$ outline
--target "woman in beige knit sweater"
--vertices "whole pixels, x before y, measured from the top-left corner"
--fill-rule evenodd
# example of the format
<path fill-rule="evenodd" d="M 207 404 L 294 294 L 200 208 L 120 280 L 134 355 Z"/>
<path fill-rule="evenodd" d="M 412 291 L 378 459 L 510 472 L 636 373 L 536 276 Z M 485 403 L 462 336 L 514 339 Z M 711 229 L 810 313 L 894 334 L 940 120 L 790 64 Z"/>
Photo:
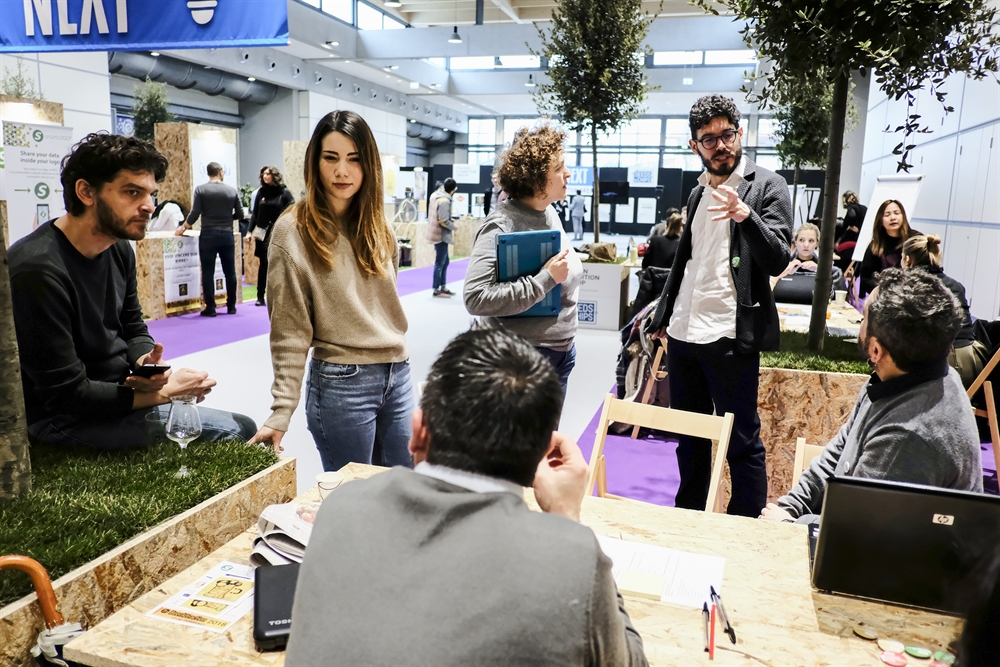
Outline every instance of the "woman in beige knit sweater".
<path fill-rule="evenodd" d="M 413 466 L 408 447 L 414 403 L 405 337 L 407 321 L 396 290 L 397 248 L 395 237 L 385 218 L 382 203 L 382 169 L 377 146 L 366 121 L 351 111 L 334 111 L 318 122 L 308 146 L 305 163 L 306 197 L 277 220 L 270 239 L 268 308 L 271 322 L 270 342 L 274 375 L 272 413 L 252 441 L 269 443 L 278 448 L 299 401 L 301 384 L 310 348 L 306 406 L 307 422 L 326 470 L 336 470 L 351 462 Z"/>

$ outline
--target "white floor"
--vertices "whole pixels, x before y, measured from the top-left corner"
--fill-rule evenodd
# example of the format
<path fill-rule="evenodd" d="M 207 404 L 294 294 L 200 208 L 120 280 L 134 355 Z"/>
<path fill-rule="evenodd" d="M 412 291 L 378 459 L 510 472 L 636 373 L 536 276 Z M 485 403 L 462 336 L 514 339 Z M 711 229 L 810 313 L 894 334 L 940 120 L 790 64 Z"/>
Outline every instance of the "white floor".
<path fill-rule="evenodd" d="M 208 371 L 219 383 L 203 405 L 247 414 L 260 424 L 267 418 L 271 401 L 270 386 L 273 378 L 268 340 L 265 335 L 169 360 L 174 368 L 187 367 Z M 560 429 L 575 438 L 580 436 L 602 403 L 604 396 L 615 381 L 615 365 L 620 344 L 616 331 L 580 331 L 577 338 L 577 365 L 570 378 Z M 452 337 L 468 329 L 471 320 L 461 299 L 462 282 L 448 285 L 457 295 L 449 299 L 433 298 L 430 290 L 409 295 L 402 299 L 409 321 L 408 341 L 413 383 L 419 383 L 425 379 L 434 360 Z M 303 399 L 295 413 L 283 442 L 285 454 L 297 458 L 299 492 L 314 485 L 315 476 L 322 471 L 319 456 L 306 426 Z"/>

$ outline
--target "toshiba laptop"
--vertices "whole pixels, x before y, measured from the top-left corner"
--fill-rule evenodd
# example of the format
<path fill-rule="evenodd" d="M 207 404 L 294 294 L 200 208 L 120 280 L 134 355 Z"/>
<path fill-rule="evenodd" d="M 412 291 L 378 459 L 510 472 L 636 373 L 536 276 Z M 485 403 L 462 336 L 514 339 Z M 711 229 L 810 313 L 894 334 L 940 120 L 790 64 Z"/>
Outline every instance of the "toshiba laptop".
<path fill-rule="evenodd" d="M 260 651 L 282 649 L 286 647 L 291 630 L 291 615 L 300 563 L 291 564 L 260 566 L 255 571 L 255 589 L 253 635 L 256 647 Z"/>
<path fill-rule="evenodd" d="M 847 477 L 828 480 L 812 571 L 813 585 L 822 591 L 857 596 L 952 613 L 961 613 L 974 578 L 1000 543 L 1000 497 L 924 486 Z"/>

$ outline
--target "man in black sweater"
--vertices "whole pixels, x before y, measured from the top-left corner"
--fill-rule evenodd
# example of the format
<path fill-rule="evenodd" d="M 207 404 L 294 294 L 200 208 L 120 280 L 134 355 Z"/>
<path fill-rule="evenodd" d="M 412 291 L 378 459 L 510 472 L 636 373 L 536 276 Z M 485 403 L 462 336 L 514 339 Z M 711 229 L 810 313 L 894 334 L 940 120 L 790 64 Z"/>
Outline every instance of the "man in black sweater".
<path fill-rule="evenodd" d="M 128 242 L 144 238 L 158 184 L 165 176 L 168 162 L 150 143 L 131 138 L 95 133 L 84 138 L 63 161 L 61 178 L 67 214 L 42 226 L 9 248 L 9 265 L 15 327 L 18 340 L 29 436 L 56 444 L 111 449 L 149 445 L 158 435 L 156 422 L 145 418 L 152 412 L 165 418 L 172 397 L 195 396 L 201 401 L 216 383 L 205 372 L 185 368 L 145 378 L 130 374 L 142 365 L 162 364 L 163 345 L 154 343 L 143 320 L 137 293 L 135 254 Z M 246 416 L 201 408 L 202 441 L 252 436 L 257 426 Z"/>
<path fill-rule="evenodd" d="M 199 252 L 201 264 L 202 292 L 206 306 L 201 315 L 211 317 L 216 316 L 215 291 L 215 258 L 219 256 L 225 278 L 227 293 L 227 313 L 236 314 L 236 301 L 238 285 L 235 267 L 235 257 L 233 220 L 242 221 L 244 216 L 239 194 L 236 189 L 223 183 L 224 173 L 221 165 L 212 161 L 207 166 L 209 181 L 195 188 L 191 211 L 186 221 L 176 231 L 177 236 L 189 229 L 201 218 L 201 230 L 199 240 Z"/>

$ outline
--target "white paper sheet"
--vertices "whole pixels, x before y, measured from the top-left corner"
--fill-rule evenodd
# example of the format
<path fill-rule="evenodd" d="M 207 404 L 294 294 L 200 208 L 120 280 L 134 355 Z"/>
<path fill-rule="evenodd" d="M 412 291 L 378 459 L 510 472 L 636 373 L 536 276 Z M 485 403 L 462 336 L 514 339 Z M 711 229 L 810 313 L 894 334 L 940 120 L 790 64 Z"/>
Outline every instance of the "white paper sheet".
<path fill-rule="evenodd" d="M 199 629 L 219 633 L 223 632 L 253 608 L 253 568 L 235 563 L 224 561 L 178 593 L 146 614 L 150 617 Z"/>
<path fill-rule="evenodd" d="M 721 592 L 721 588 L 725 559 L 721 557 L 690 553 L 602 536 L 597 536 L 598 541 L 603 551 L 612 561 L 612 573 L 617 582 L 621 573 L 626 570 L 658 574 L 664 577 L 665 583 L 661 601 L 700 609 L 710 596 L 710 586 L 714 586 L 717 592 Z"/>

